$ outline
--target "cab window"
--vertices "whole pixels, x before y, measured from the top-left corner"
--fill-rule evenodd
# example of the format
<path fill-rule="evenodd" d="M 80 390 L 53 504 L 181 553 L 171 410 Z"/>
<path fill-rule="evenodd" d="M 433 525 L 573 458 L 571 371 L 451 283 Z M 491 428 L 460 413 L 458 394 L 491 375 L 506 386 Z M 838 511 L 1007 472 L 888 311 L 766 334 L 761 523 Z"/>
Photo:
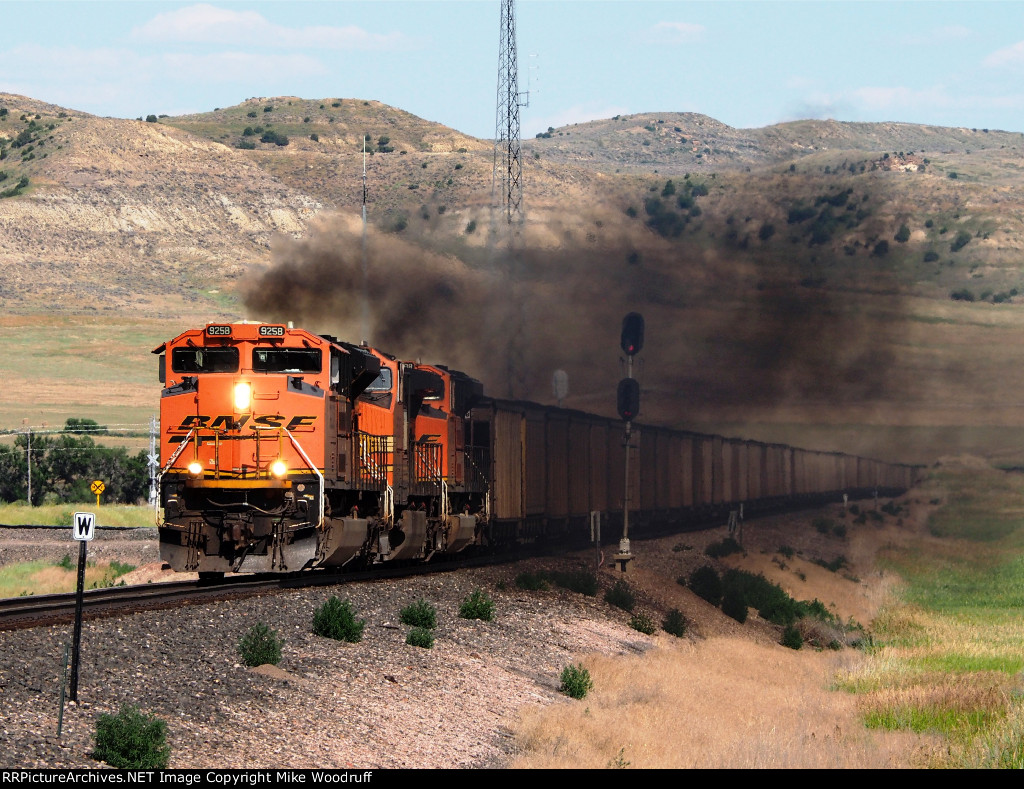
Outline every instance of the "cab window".
<path fill-rule="evenodd" d="M 378 375 L 370 385 L 363 391 L 370 392 L 390 392 L 392 388 L 392 370 L 388 367 L 382 366 Z"/>
<path fill-rule="evenodd" d="M 172 349 L 171 360 L 171 368 L 174 373 L 228 373 L 237 372 L 239 368 L 239 353 L 237 347 L 184 347 Z"/>
<path fill-rule="evenodd" d="M 253 352 L 253 362 L 252 367 L 255 372 L 278 373 L 320 373 L 323 367 L 321 350 L 317 349 L 297 348 L 255 348 Z"/>

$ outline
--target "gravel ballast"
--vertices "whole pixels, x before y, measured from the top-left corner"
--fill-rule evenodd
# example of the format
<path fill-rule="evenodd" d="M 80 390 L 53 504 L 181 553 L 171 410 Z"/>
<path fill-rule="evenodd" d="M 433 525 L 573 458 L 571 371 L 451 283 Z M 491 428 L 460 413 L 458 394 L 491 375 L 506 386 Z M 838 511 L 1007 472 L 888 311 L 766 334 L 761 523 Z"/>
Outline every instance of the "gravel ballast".
<path fill-rule="evenodd" d="M 97 717 L 130 704 L 167 722 L 172 768 L 475 768 L 504 766 L 514 746 L 510 733 L 517 709 L 528 704 L 573 703 L 558 693 L 559 675 L 565 666 L 586 653 L 635 654 L 653 647 L 655 639 L 630 628 L 625 614 L 601 599 L 563 591 L 524 592 L 513 584 L 521 565 L 461 570 L 411 578 L 276 593 L 256 598 L 86 621 L 82 631 L 78 699 L 64 709 L 61 737 L 57 737 L 62 656 L 73 635 L 71 624 L 0 633 L 0 766 L 24 768 L 94 768 L 104 766 L 91 757 Z M 56 561 L 76 547 L 65 532 L 41 534 L 34 530 L 4 531 L 0 564 L 42 557 Z M 350 601 L 357 617 L 366 621 L 361 642 L 346 644 L 312 634 L 313 611 L 332 595 Z M 143 563 L 156 561 L 155 530 L 140 530 L 119 536 L 117 546 L 104 534 L 90 545 L 90 556 Z M 245 667 L 237 650 L 241 637 L 257 622 L 273 627 L 283 639 L 283 656 L 278 666 Z M 401 609 L 423 597 L 437 607 L 438 621 L 433 649 L 406 645 L 408 627 L 398 621 Z M 465 620 L 457 616 L 462 600 L 479 587 L 494 599 L 494 621 Z M 584 559 L 565 557 L 560 566 Z"/>

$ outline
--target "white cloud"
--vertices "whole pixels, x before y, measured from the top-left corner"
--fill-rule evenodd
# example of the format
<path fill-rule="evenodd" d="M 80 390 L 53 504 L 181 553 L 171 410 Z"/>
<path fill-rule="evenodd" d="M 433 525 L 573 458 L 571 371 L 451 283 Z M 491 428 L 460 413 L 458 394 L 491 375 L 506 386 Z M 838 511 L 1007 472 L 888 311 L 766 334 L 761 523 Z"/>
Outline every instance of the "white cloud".
<path fill-rule="evenodd" d="M 398 32 L 383 34 L 369 32 L 356 26 L 333 27 L 321 26 L 294 28 L 274 24 L 256 11 L 237 11 L 204 4 L 197 4 L 157 15 L 132 31 L 132 37 L 141 41 L 181 43 L 200 43 L 270 47 L 298 47 L 328 49 L 367 50 L 393 50 L 418 48 L 421 44 L 417 40 Z"/>
<path fill-rule="evenodd" d="M 642 43 L 675 45 L 695 42 L 702 40 L 706 28 L 702 25 L 690 23 L 661 21 L 643 31 L 639 37 Z"/>
<path fill-rule="evenodd" d="M 279 83 L 295 78 L 326 74 L 329 70 L 317 59 L 302 54 L 292 55 L 256 54 L 236 52 L 228 52 L 208 55 L 170 54 L 160 56 L 161 70 L 178 82 L 202 79 L 211 82 L 251 82 L 254 75 L 264 75 L 268 83 Z"/>
<path fill-rule="evenodd" d="M 983 65 L 996 68 L 1010 67 L 1012 68 L 1024 66 L 1024 41 L 1022 41 L 1010 46 L 997 50 L 989 55 L 983 61 Z"/>

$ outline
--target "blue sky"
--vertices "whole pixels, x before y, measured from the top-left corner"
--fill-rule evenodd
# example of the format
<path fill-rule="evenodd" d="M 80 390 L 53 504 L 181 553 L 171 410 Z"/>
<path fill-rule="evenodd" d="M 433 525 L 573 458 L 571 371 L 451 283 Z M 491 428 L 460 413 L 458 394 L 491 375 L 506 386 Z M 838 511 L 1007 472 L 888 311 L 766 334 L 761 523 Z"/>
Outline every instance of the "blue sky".
<path fill-rule="evenodd" d="M 910 2 L 722 0 L 699 2 L 621 0 L 516 0 L 520 91 L 529 91 L 529 105 L 521 110 L 522 137 L 530 137 L 548 127 L 638 112 L 698 111 L 740 129 L 811 117 L 853 121 L 892 121 L 1024 131 L 1024 2 L 960 0 Z M 291 0 L 287 2 L 193 2 L 0 0 L 0 89 L 102 116 L 127 117 L 207 111 L 258 96 L 375 99 L 478 137 L 494 137 L 498 70 L 500 0 Z"/>

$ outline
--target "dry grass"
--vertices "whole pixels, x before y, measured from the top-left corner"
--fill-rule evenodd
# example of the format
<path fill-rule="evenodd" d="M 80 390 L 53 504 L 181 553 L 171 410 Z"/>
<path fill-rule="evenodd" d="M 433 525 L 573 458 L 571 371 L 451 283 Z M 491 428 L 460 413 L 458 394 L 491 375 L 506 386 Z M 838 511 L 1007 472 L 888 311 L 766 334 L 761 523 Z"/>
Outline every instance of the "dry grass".
<path fill-rule="evenodd" d="M 827 688 L 839 662 L 851 660 L 849 654 L 796 652 L 774 645 L 756 644 L 742 638 L 718 637 L 704 641 L 668 643 L 641 658 L 592 657 L 584 661 L 594 680 L 595 688 L 585 699 L 523 712 L 517 734 L 522 751 L 510 766 L 523 769 L 625 767 L 642 769 L 725 768 L 886 768 L 921 766 L 935 747 L 935 740 L 918 735 L 865 730 L 857 696 Z"/>

